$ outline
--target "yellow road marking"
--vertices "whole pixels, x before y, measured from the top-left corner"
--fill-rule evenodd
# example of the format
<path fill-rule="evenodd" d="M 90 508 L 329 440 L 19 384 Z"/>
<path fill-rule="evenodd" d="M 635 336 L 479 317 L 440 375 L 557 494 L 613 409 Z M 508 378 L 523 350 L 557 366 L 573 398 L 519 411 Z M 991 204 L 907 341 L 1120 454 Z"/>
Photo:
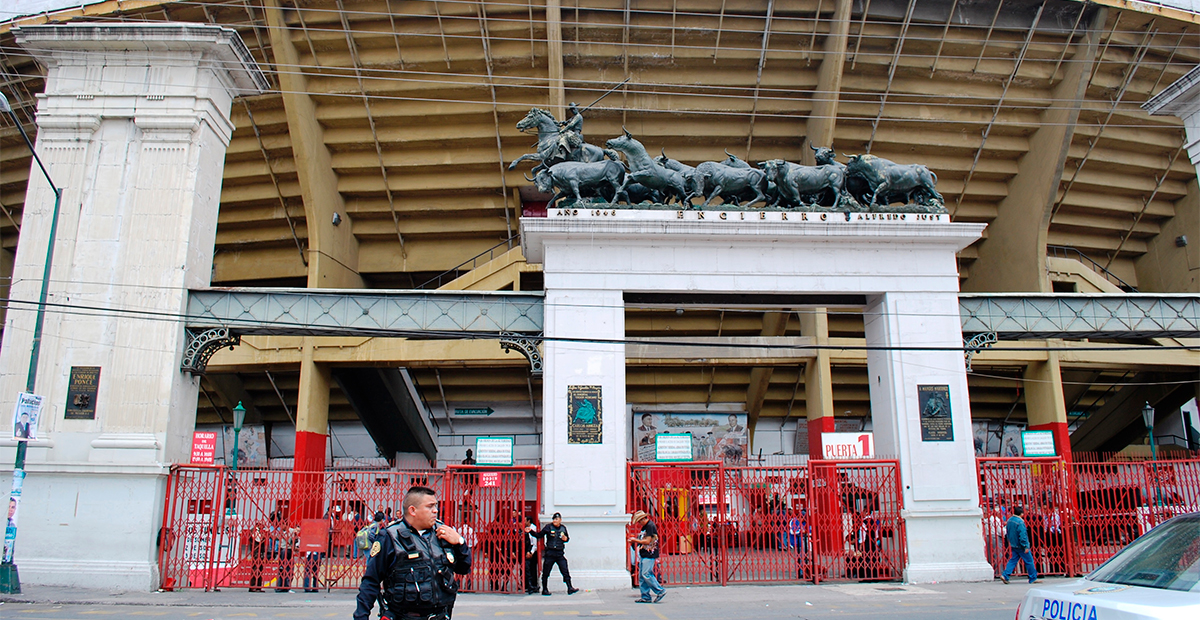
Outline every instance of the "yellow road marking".
<path fill-rule="evenodd" d="M 544 611 L 542 615 L 579 615 L 580 611 L 564 610 L 562 611 Z"/>
<path fill-rule="evenodd" d="M 114 615 L 120 612 L 116 610 L 89 610 L 80 612 L 80 614 L 93 615 Z"/>
<path fill-rule="evenodd" d="M 651 611 L 661 620 L 668 620 L 668 618 L 664 615 L 656 610 L 652 609 Z"/>
<path fill-rule="evenodd" d="M 133 612 L 129 612 L 128 616 L 129 615 L 134 616 L 161 616 L 166 615 L 170 612 L 160 611 L 137 611 Z"/>
<path fill-rule="evenodd" d="M 604 610 L 593 610 L 591 615 L 627 615 L 627 612 L 623 611 L 615 610 L 610 611 Z"/>

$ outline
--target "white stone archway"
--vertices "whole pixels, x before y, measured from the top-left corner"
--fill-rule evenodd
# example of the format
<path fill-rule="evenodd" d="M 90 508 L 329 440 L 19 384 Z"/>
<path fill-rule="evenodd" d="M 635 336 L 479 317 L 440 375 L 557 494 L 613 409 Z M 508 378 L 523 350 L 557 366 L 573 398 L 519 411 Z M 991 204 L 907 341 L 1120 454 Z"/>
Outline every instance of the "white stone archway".
<path fill-rule="evenodd" d="M 626 292 L 823 295 L 855 295 L 863 299 L 873 424 L 878 453 L 895 455 L 900 459 L 908 543 L 907 582 L 992 579 L 992 569 L 984 559 L 959 311 L 956 253 L 978 239 L 985 225 L 952 223 L 947 215 L 551 209 L 547 217 L 522 219 L 523 246 L 529 263 L 542 263 L 545 277 L 544 474 L 543 506 L 547 512 L 561 511 L 573 529 L 572 559 L 579 582 L 592 587 L 625 587 L 628 583 L 624 552 L 627 439 L 629 431 L 625 391 L 624 296 Z M 603 393 L 603 442 L 592 446 L 567 442 L 567 386 L 600 386 Z M 917 385 L 949 385 L 953 441 L 921 441 Z"/>

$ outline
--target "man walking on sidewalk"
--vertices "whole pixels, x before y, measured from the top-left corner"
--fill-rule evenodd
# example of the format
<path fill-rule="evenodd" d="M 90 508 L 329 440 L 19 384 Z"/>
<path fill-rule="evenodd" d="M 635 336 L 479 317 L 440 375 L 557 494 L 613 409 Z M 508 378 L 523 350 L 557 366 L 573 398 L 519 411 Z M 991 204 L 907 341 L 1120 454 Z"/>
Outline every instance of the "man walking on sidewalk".
<path fill-rule="evenodd" d="M 1023 507 L 1017 505 L 1013 510 L 1013 516 L 1009 518 L 1006 524 L 1006 538 L 1011 551 L 1009 560 L 1000 578 L 1005 584 L 1009 584 L 1009 577 L 1016 568 L 1018 561 L 1022 561 L 1027 571 L 1030 584 L 1038 583 L 1036 566 L 1030 550 L 1030 544 L 1027 527 L 1023 517 Z"/>
<path fill-rule="evenodd" d="M 654 572 L 654 567 L 659 554 L 657 528 L 645 512 L 639 510 L 633 514 L 632 521 L 635 526 L 641 525 L 642 529 L 637 537 L 630 537 L 629 541 L 639 545 L 639 580 L 641 596 L 636 602 L 643 603 L 659 602 L 666 596 L 666 590 L 658 581 Z"/>

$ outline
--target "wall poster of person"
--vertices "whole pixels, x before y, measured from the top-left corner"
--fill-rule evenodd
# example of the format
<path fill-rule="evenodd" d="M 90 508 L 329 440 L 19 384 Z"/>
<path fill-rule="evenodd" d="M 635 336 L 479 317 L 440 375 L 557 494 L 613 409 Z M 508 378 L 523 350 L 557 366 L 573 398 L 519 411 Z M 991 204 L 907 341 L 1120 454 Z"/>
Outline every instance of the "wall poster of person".
<path fill-rule="evenodd" d="M 1003 434 L 1000 443 L 1000 447 L 997 456 L 1014 458 L 1023 456 L 1023 450 L 1021 438 L 1021 434 L 1025 429 L 1024 425 L 1009 424 L 1004 426 Z"/>
<path fill-rule="evenodd" d="M 42 410 L 43 397 L 32 393 L 22 392 L 18 396 L 13 415 L 13 439 L 20 441 L 37 440 L 37 435 L 39 418 Z"/>
<path fill-rule="evenodd" d="M 267 466 L 267 444 L 265 436 L 265 427 L 261 425 L 252 425 L 243 427 L 237 441 L 238 457 L 238 467 L 243 468 L 247 467 L 256 468 Z M 223 463 L 230 466 L 233 461 L 232 454 L 234 447 L 234 430 L 232 426 L 223 426 Z"/>
<path fill-rule="evenodd" d="M 949 385 L 918 385 L 918 402 L 920 414 L 922 441 L 953 441 L 953 431 L 949 389 Z"/>
<path fill-rule="evenodd" d="M 698 461 L 722 461 L 728 465 L 746 465 L 749 449 L 745 414 L 663 413 L 635 412 L 632 425 L 634 453 L 638 462 L 653 462 L 655 458 L 655 437 L 660 433 L 691 433 L 694 459 Z"/>

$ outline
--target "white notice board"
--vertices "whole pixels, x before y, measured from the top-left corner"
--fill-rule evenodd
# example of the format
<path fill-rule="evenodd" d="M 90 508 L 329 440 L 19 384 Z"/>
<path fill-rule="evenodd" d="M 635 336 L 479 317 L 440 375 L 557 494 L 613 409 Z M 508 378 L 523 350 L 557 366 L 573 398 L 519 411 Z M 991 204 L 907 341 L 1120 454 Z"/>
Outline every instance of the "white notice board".
<path fill-rule="evenodd" d="M 477 437 L 475 456 L 476 465 L 490 465 L 513 466 L 513 437 Z"/>

